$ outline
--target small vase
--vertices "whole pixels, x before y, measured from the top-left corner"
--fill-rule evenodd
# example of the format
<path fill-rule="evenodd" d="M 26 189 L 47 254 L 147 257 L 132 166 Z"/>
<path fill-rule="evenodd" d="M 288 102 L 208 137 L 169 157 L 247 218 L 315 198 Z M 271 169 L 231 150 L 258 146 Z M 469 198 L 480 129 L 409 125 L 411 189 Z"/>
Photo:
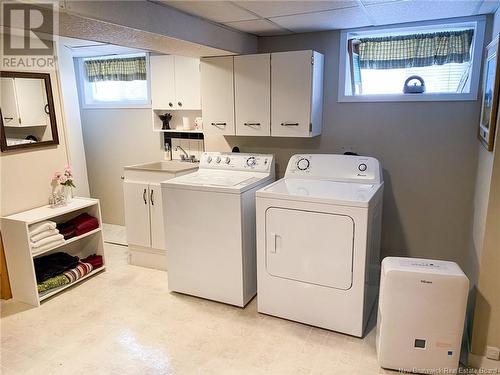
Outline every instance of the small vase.
<path fill-rule="evenodd" d="M 72 200 L 72 187 L 68 186 L 63 186 L 63 192 L 65 199 L 66 204 L 69 204 Z"/>

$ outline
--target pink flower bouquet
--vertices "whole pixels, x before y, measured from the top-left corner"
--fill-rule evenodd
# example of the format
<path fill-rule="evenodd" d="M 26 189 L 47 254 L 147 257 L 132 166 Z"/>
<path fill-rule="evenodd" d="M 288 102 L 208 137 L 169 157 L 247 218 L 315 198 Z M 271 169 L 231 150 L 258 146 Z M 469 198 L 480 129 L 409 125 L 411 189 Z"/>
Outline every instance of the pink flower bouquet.
<path fill-rule="evenodd" d="M 66 187 L 76 187 L 74 183 L 74 181 L 71 167 L 69 165 L 65 168 L 63 173 L 59 172 L 55 172 L 53 176 L 52 181 Z"/>

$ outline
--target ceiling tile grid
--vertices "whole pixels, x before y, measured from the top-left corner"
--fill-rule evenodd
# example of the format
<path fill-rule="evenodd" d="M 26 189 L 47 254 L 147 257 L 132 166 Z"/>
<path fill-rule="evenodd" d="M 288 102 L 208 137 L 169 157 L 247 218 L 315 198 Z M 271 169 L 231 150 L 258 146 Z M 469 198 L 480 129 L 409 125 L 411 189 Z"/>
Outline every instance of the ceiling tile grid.
<path fill-rule="evenodd" d="M 448 18 L 469 16 L 496 12 L 500 4 L 500 0 L 350 0 L 318 1 L 243 1 L 182 1 L 160 0 L 161 3 L 178 9 L 184 12 L 245 32 L 261 36 L 275 35 L 374 26 Z"/>

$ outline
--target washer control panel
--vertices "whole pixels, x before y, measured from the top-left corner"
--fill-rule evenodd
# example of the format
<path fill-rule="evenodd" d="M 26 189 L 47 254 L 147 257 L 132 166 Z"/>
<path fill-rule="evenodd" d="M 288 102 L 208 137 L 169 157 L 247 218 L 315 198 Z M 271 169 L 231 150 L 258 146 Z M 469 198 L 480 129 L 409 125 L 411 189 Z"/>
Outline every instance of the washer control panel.
<path fill-rule="evenodd" d="M 377 159 L 370 157 L 346 155 L 324 154 L 299 154 L 291 157 L 286 170 L 285 177 L 324 179 L 339 181 L 365 183 L 379 183 L 383 180 L 382 176 L 380 164 Z"/>
<path fill-rule="evenodd" d="M 206 168 L 211 169 L 234 170 L 241 170 L 261 172 L 269 172 L 274 170 L 274 159 L 273 155 L 267 154 L 254 154 L 232 153 L 206 152 L 202 154 L 200 161 L 200 169 Z"/>

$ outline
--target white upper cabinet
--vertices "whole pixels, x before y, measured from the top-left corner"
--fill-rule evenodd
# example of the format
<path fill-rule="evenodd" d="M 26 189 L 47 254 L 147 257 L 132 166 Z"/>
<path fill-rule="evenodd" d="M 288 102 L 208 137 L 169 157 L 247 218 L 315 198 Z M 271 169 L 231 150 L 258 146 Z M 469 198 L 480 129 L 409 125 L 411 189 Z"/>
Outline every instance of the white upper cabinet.
<path fill-rule="evenodd" d="M 270 72 L 270 54 L 256 54 L 250 55 L 234 56 L 234 63 L 235 110 L 236 135 L 247 136 L 270 136 L 271 109 L 270 102 L 271 91 Z"/>
<path fill-rule="evenodd" d="M 201 72 L 202 114 L 204 122 L 204 132 L 214 134 L 244 136 L 313 137 L 321 134 L 323 103 L 323 74 L 324 58 L 322 54 L 311 50 L 274 53 L 203 58 L 201 64 Z"/>
<path fill-rule="evenodd" d="M 151 56 L 150 59 L 151 95 L 153 109 L 173 109 L 176 101 L 175 90 L 175 83 L 174 56 L 170 55 L 166 55 L 164 56 Z"/>
<path fill-rule="evenodd" d="M 44 126 L 48 125 L 49 121 L 49 116 L 46 111 L 48 107 L 47 97 L 43 80 L 30 78 L 11 78 L 3 77 L 1 80 L 1 102 L 2 114 L 5 126 L 10 127 L 21 127 Z"/>
<path fill-rule="evenodd" d="M 283 137 L 311 137 L 321 134 L 322 118 L 323 86 L 323 55 L 314 51 L 309 50 L 274 53 L 271 54 L 271 135 Z"/>
<path fill-rule="evenodd" d="M 177 56 L 175 56 L 175 77 L 176 99 L 177 109 L 192 110 L 201 110 L 200 78 L 200 59 L 196 58 Z"/>
<path fill-rule="evenodd" d="M 226 56 L 222 57 L 213 57 L 201 59 L 201 88 L 203 125 L 204 133 L 226 135 L 235 135 L 234 112 L 233 56 Z"/>
<path fill-rule="evenodd" d="M 200 60 L 196 58 L 168 55 L 150 56 L 151 88 L 152 105 L 153 109 L 201 110 L 200 87 Z"/>

